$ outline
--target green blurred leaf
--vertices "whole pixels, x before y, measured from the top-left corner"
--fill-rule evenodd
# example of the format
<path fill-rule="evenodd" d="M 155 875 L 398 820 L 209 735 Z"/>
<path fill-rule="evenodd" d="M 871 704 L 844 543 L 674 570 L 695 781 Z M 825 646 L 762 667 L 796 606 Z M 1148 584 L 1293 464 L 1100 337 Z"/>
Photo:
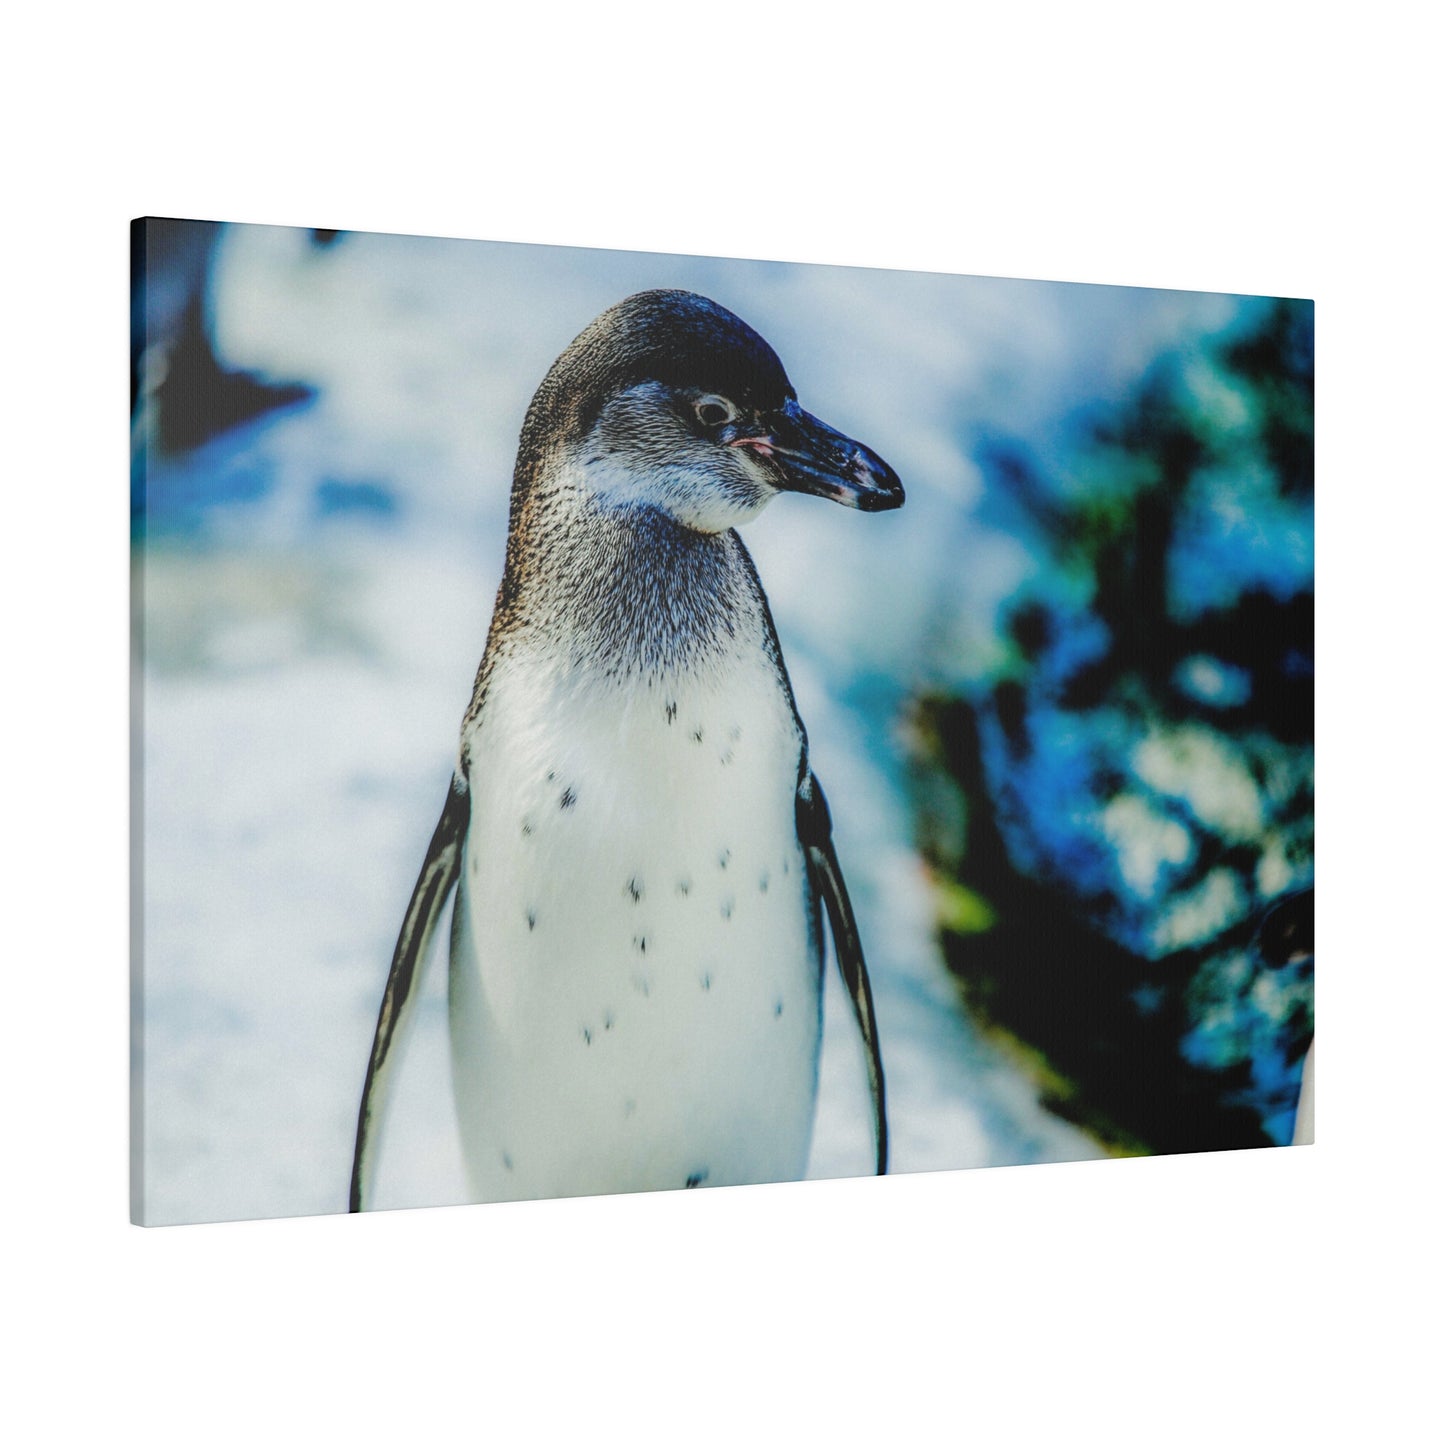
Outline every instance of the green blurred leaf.
<path fill-rule="evenodd" d="M 997 916 L 991 905 L 979 894 L 962 884 L 941 878 L 937 883 L 937 904 L 939 923 L 941 927 L 956 934 L 967 935 L 987 932 L 995 926 Z"/>

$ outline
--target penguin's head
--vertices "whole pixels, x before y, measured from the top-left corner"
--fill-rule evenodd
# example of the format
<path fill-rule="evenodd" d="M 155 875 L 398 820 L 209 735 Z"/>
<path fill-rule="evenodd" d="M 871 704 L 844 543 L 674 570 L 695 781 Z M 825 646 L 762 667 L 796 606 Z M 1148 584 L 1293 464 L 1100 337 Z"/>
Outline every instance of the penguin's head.
<path fill-rule="evenodd" d="M 900 507 L 905 497 L 897 475 L 878 454 L 803 410 L 775 352 L 751 327 L 712 300 L 681 290 L 656 290 L 633 295 L 596 318 L 556 361 L 529 408 L 518 459 L 518 487 L 529 487 L 541 467 L 563 465 L 571 484 L 602 506 L 657 508 L 697 532 L 719 532 L 749 520 L 782 491 L 804 492 L 870 512 Z"/>

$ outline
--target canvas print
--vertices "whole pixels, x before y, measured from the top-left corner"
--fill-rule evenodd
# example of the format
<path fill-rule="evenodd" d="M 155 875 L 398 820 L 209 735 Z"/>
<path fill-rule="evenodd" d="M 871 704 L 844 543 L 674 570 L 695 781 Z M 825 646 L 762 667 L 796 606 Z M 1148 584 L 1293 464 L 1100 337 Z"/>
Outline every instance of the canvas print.
<path fill-rule="evenodd" d="M 166 1224 L 1276 1146 L 1313 1140 L 1313 303 L 1301 300 L 147 218 L 133 224 L 131 391 L 133 614 L 132 1218 Z"/>

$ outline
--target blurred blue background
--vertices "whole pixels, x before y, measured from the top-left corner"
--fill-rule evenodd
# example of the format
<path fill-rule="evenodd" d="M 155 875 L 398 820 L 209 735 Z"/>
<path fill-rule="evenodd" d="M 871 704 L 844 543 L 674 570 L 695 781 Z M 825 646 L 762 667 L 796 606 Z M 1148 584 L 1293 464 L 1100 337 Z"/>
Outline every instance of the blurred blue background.
<path fill-rule="evenodd" d="M 907 507 L 876 519 L 803 497 L 783 496 L 744 534 L 768 591 L 858 911 L 877 995 L 898 1171 L 1287 1143 L 1313 1012 L 1313 306 L 1258 298 L 188 222 L 138 222 L 133 310 L 133 537 L 139 713 L 138 1168 L 147 1223 L 342 1210 L 357 1100 L 391 947 L 445 789 L 502 562 L 512 457 L 526 402 L 553 359 L 592 316 L 634 290 L 681 285 L 728 305 L 773 343 L 807 407 L 877 449 L 905 480 Z M 462 1199 L 446 1061 L 444 970 L 434 967 L 387 1140 L 378 1202 L 404 1206 Z M 868 1102 L 846 1005 L 831 981 L 812 1176 L 868 1172 Z"/>

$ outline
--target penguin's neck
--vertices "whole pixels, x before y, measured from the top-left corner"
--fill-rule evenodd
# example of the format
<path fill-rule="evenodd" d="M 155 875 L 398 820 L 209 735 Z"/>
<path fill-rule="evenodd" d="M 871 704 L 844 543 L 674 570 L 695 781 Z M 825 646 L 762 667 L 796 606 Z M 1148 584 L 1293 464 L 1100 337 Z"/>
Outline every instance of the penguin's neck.
<path fill-rule="evenodd" d="M 539 498 L 514 521 L 503 587 L 506 644 L 543 652 L 565 667 L 623 677 L 653 676 L 719 667 L 742 648 L 767 644 L 766 606 L 746 549 L 734 530 L 706 534 L 682 525 L 659 508 L 643 504 L 605 505 L 570 488 Z"/>

